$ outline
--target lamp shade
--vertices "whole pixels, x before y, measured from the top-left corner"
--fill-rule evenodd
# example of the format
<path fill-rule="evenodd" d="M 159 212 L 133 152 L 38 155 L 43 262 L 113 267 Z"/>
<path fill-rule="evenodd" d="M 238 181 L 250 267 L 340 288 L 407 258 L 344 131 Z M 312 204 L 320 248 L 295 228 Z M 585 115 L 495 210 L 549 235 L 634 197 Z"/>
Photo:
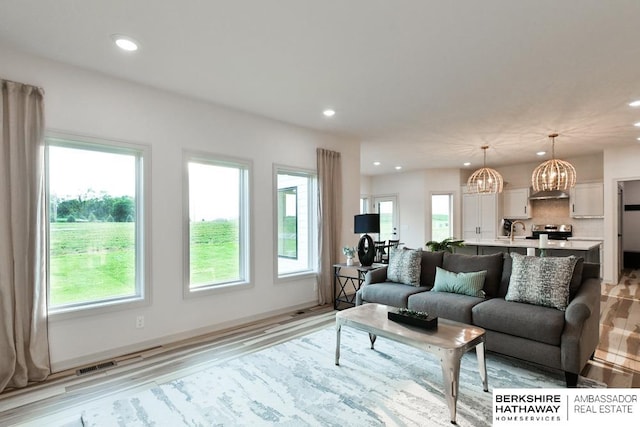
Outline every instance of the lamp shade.
<path fill-rule="evenodd" d="M 503 179 L 499 172 L 491 168 L 486 167 L 486 151 L 490 146 L 482 146 L 484 157 L 484 163 L 483 168 L 476 170 L 469 178 L 467 182 L 467 191 L 471 193 L 476 193 L 480 194 L 489 193 L 501 193 L 503 189 Z"/>
<path fill-rule="evenodd" d="M 488 193 L 500 193 L 503 189 L 503 178 L 497 171 L 491 168 L 483 167 L 472 174 L 469 178 L 467 184 L 468 192 L 481 194 Z"/>
<path fill-rule="evenodd" d="M 547 191 L 560 191 L 569 189 L 575 186 L 576 182 L 576 171 L 573 165 L 568 162 L 561 160 L 555 158 L 555 138 L 559 134 L 552 134 L 548 136 L 552 141 L 552 159 L 545 162 L 536 167 L 532 174 L 532 186 L 534 190 L 538 192 Z"/>
<path fill-rule="evenodd" d="M 355 215 L 354 220 L 354 233 L 380 233 L 380 214 L 362 214 L 360 215 Z"/>

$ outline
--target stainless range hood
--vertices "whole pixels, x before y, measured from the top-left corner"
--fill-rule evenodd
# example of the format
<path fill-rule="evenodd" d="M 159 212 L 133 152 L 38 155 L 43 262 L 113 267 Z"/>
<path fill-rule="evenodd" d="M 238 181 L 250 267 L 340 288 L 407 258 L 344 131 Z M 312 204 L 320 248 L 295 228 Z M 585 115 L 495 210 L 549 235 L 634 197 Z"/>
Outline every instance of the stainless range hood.
<path fill-rule="evenodd" d="M 531 200 L 538 200 L 561 199 L 568 199 L 570 196 L 568 192 L 561 190 L 556 190 L 544 191 L 534 192 L 531 189 L 532 193 L 529 198 Z"/>

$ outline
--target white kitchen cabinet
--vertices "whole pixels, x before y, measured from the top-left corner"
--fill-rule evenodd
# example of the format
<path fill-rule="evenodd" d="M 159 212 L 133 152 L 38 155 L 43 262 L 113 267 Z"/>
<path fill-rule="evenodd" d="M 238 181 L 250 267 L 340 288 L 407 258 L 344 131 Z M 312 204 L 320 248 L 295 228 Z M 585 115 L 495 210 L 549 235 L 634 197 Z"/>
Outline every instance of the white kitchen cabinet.
<path fill-rule="evenodd" d="M 592 183 L 584 183 L 578 184 L 570 191 L 570 213 L 572 218 L 600 218 L 604 216 L 604 205 L 603 201 L 604 197 L 604 187 L 602 182 L 594 182 Z"/>
<path fill-rule="evenodd" d="M 517 188 L 503 191 L 502 195 L 503 199 L 503 217 L 510 219 L 531 219 L 531 208 L 529 198 L 529 188 Z"/>
<path fill-rule="evenodd" d="M 498 194 L 463 194 L 462 218 L 463 222 L 463 239 L 467 240 L 484 239 L 495 239 L 497 235 L 497 227 L 499 214 L 498 203 Z"/>

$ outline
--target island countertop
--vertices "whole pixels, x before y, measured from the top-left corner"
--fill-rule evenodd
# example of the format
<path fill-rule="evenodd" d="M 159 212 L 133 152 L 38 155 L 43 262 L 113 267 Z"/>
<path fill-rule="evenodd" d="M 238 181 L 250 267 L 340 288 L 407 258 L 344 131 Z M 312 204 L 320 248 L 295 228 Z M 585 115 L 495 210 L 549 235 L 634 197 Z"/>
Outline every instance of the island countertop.
<path fill-rule="evenodd" d="M 464 241 L 465 246 L 487 246 L 502 247 L 525 248 L 540 248 L 538 239 L 531 239 L 515 238 L 513 242 L 506 238 L 498 238 L 496 239 L 469 239 Z M 561 249 L 581 251 L 579 250 L 587 251 L 600 246 L 602 242 L 594 240 L 549 240 L 546 249 Z"/>

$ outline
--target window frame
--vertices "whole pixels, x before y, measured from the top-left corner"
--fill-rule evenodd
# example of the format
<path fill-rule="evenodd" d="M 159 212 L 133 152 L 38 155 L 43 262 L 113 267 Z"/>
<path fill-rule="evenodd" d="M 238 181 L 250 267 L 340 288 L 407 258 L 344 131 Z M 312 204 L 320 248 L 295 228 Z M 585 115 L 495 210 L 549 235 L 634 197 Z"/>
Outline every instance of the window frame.
<path fill-rule="evenodd" d="M 280 189 L 281 188 L 276 189 L 278 196 L 277 202 L 278 204 L 276 212 L 277 214 L 280 206 L 280 197 L 281 193 L 284 197 L 282 201 L 284 205 L 286 211 L 287 201 L 287 196 L 293 194 L 295 197 L 295 212 L 296 210 L 295 218 L 297 219 L 298 213 L 298 200 L 297 187 L 289 187 Z M 298 259 L 299 251 L 298 224 L 297 220 L 296 221 L 295 231 L 296 235 L 295 256 L 289 256 L 280 253 L 280 236 L 278 235 L 278 258 Z M 277 218 L 279 227 L 280 216 L 278 216 Z M 292 189 L 295 189 L 295 192 L 291 192 Z M 283 220 L 288 216 L 284 215 Z"/>
<path fill-rule="evenodd" d="M 360 199 L 360 214 L 368 214 L 370 209 L 369 202 L 369 196 L 367 195 L 361 195 L 359 201 Z"/>
<path fill-rule="evenodd" d="M 455 232 L 454 211 L 455 209 L 454 204 L 455 196 L 455 192 L 451 191 L 442 191 L 438 192 L 431 192 L 430 196 L 430 200 L 429 209 L 430 213 L 429 224 L 431 240 L 435 240 L 434 238 L 433 215 L 433 196 L 448 196 L 449 200 L 449 228 L 452 235 L 447 237 L 455 237 Z"/>
<path fill-rule="evenodd" d="M 315 277 L 318 272 L 318 263 L 313 261 L 317 259 L 318 250 L 317 245 L 318 241 L 317 218 L 317 190 L 318 186 L 317 179 L 317 172 L 314 170 L 277 164 L 273 164 L 273 248 L 274 282 L 284 282 L 309 277 Z M 307 195 L 308 215 L 308 241 L 307 245 L 308 261 L 307 268 L 302 270 L 280 274 L 279 269 L 278 230 L 278 174 L 284 174 L 298 176 L 306 178 L 309 186 Z M 298 253 L 301 249 L 300 244 L 298 242 Z"/>
<path fill-rule="evenodd" d="M 183 297 L 187 299 L 200 297 L 236 289 L 240 289 L 252 286 L 253 268 L 253 248 L 251 244 L 252 226 L 251 216 L 252 196 L 252 176 L 253 164 L 251 160 L 198 151 L 183 150 L 183 270 Z M 239 168 L 243 172 L 240 177 L 239 214 L 239 244 L 240 252 L 239 267 L 241 278 L 236 281 L 213 283 L 192 288 L 190 281 L 191 268 L 190 263 L 190 221 L 189 166 L 191 162 L 216 166 Z"/>
<path fill-rule="evenodd" d="M 63 320 L 139 307 L 149 306 L 151 297 L 150 276 L 151 254 L 150 234 L 151 224 L 151 148 L 147 145 L 101 138 L 47 131 L 45 135 L 45 177 L 46 231 L 47 307 L 48 315 L 51 320 Z M 50 146 L 76 149 L 114 154 L 134 155 L 136 167 L 136 229 L 135 233 L 136 251 L 135 261 L 136 269 L 136 295 L 83 303 L 70 304 L 53 308 L 49 306 L 50 297 L 49 274 L 51 270 L 50 265 L 50 183 L 49 150 Z"/>

